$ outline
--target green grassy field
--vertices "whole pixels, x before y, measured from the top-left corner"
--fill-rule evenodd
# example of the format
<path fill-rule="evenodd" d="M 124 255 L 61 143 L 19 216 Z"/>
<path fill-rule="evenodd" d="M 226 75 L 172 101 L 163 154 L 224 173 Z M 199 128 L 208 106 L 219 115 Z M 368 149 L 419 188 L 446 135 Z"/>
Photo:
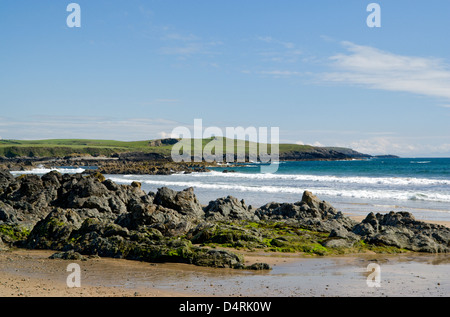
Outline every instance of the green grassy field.
<path fill-rule="evenodd" d="M 0 156 L 10 157 L 61 157 L 73 155 L 110 156 L 117 153 L 137 152 L 156 153 L 164 155 L 171 155 L 172 145 L 165 145 L 155 146 L 155 140 L 137 141 L 128 142 L 124 141 L 104 140 L 63 139 L 51 139 L 49 140 L 0 140 Z M 279 144 L 279 150 L 280 154 L 288 152 L 301 152 L 305 153 L 314 151 L 316 148 L 308 145 L 286 144 Z M 258 147 L 260 145 L 245 141 L 245 148 L 247 154 L 251 145 Z M 211 143 L 212 138 L 202 139 L 202 148 Z M 227 142 L 223 139 L 223 153 L 227 153 L 226 148 Z M 234 139 L 234 153 L 237 153 L 237 141 Z M 271 148 L 269 144 L 267 148 L 269 155 L 271 152 Z M 192 153 L 194 153 L 194 142 L 191 142 L 192 146 Z"/>
<path fill-rule="evenodd" d="M 227 151 L 228 144 L 230 144 L 234 153 L 237 153 L 237 149 L 243 142 L 245 145 L 245 152 L 248 153 L 251 147 L 259 152 L 259 147 L 264 144 L 264 150 L 265 148 L 270 155 L 271 151 L 271 144 L 266 145 L 266 144 L 257 143 L 246 141 L 241 141 L 223 138 L 222 140 L 218 139 L 219 142 L 222 142 L 223 148 L 223 154 Z M 279 144 L 279 152 L 281 153 L 295 151 L 306 152 L 315 150 L 313 146 L 306 145 L 288 144 Z M 212 142 L 215 138 L 207 138 L 202 140 L 202 149 L 204 149 L 206 145 L 210 144 L 212 146 Z M 195 147 L 195 140 L 191 144 L 191 150 L 193 154 Z M 214 154 L 215 152 L 213 149 L 212 153 Z"/>
<path fill-rule="evenodd" d="M 128 142 L 109 140 L 92 140 L 70 139 L 65 140 L 61 139 L 54 139 L 50 140 L 30 140 L 24 141 L 20 140 L 0 140 L 0 156 L 13 157 L 23 156 L 32 157 L 61 157 L 71 155 L 88 155 L 97 156 L 104 155 L 108 156 L 117 153 L 129 152 L 133 151 L 154 152 L 165 154 L 170 153 L 171 146 L 167 146 L 155 147 L 149 146 L 150 141 L 144 141 Z"/>

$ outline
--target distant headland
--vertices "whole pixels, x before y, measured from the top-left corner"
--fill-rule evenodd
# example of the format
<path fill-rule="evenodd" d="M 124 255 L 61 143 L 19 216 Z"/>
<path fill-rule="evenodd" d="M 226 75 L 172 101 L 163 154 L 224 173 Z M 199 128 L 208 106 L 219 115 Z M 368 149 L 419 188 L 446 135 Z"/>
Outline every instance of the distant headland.
<path fill-rule="evenodd" d="M 181 140 L 170 138 L 164 139 L 125 142 L 127 141 L 101 140 L 73 139 L 32 140 L 0 140 L 0 168 L 11 170 L 28 170 L 40 166 L 44 167 L 67 166 L 97 166 L 103 173 L 120 174 L 126 173 L 149 174 L 170 174 L 174 172 L 180 172 L 205 171 L 207 167 L 215 164 L 203 162 L 194 162 L 176 163 L 171 159 L 172 147 Z M 308 145 L 288 144 L 279 144 L 279 152 L 278 156 L 280 161 L 301 161 L 370 159 L 376 156 L 361 153 L 349 148 L 337 147 L 320 147 Z M 202 139 L 203 148 L 209 144 L 213 138 Z M 252 144 L 246 141 L 245 145 L 247 151 L 250 145 L 260 146 L 260 144 Z M 384 158 L 395 158 L 395 155 L 385 155 L 377 157 Z M 272 146 L 268 145 L 269 154 Z"/>

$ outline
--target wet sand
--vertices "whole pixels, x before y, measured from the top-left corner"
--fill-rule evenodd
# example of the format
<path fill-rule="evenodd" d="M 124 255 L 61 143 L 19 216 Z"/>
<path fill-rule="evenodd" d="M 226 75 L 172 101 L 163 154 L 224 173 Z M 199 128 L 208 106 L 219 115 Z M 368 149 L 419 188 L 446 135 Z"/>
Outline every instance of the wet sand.
<path fill-rule="evenodd" d="M 450 255 L 443 254 L 439 255 L 416 253 L 412 252 L 398 255 L 359 254 L 336 257 L 314 257 L 297 254 L 278 254 L 261 251 L 253 252 L 242 252 L 247 265 L 258 262 L 269 263 L 273 269 L 269 271 L 254 271 L 207 268 L 184 264 L 162 263 L 157 264 L 117 259 L 104 258 L 90 259 L 86 261 L 69 261 L 49 258 L 55 251 L 17 249 L 0 252 L 0 297 L 201 297 L 205 296 L 238 297 L 316 297 L 324 296 L 355 297 L 387 296 L 418 297 L 434 296 L 448 297 L 450 293 Z M 65 281 L 71 272 L 67 272 L 67 266 L 71 263 L 78 263 L 81 269 L 81 287 L 70 288 Z M 377 263 L 381 269 L 381 287 L 368 287 L 367 282 L 367 266 L 371 263 Z M 360 222 L 364 217 L 348 215 Z M 450 227 L 450 222 L 440 222 L 440 224 Z"/>
<path fill-rule="evenodd" d="M 331 296 L 354 297 L 365 296 L 450 296 L 450 255 L 432 255 L 413 253 L 398 255 L 377 255 L 371 254 L 334 257 L 303 257 L 299 255 L 282 256 L 262 253 L 246 254 L 247 262 L 263 261 L 271 264 L 274 270 L 261 272 L 226 269 L 203 268 L 185 264 L 152 264 L 143 262 L 104 258 L 85 261 L 76 261 L 54 260 L 47 258 L 54 252 L 38 250 L 14 250 L 0 253 L 0 297 L 7 297 L 174 297 L 192 297 L 211 296 L 234 297 L 308 297 Z M 81 266 L 81 288 L 69 288 L 65 282 L 70 272 L 66 271 L 67 265 L 73 262 Z M 377 263 L 381 269 L 381 288 L 372 288 L 367 285 L 367 267 L 368 263 Z"/>
<path fill-rule="evenodd" d="M 127 287 L 127 272 L 137 278 L 142 270 L 131 273 L 139 266 L 140 262 L 132 263 L 126 263 L 132 261 L 126 261 L 110 259 L 91 259 L 87 261 L 69 261 L 48 259 L 55 251 L 37 250 L 16 250 L 12 251 L 0 252 L 0 297 L 113 297 L 117 296 L 121 297 L 142 296 L 150 297 L 165 296 L 189 296 L 189 294 L 172 291 L 166 291 L 151 287 L 147 287 L 143 289 Z M 67 286 L 66 279 L 71 272 L 67 272 L 67 265 L 71 263 L 78 263 L 81 268 L 81 288 L 71 288 Z M 145 267 L 151 269 L 149 265 Z"/>

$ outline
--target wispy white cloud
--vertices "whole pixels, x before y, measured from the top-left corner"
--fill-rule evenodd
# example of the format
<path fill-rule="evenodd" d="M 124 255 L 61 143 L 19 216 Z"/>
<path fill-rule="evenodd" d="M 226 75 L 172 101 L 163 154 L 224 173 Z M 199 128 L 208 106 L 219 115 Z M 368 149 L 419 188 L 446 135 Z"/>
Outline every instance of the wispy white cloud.
<path fill-rule="evenodd" d="M 158 103 L 176 103 L 181 101 L 177 99 L 176 99 L 156 99 L 155 102 Z"/>
<path fill-rule="evenodd" d="M 173 98 L 159 98 L 155 99 L 138 103 L 138 105 L 144 107 L 155 106 L 174 105 L 178 105 L 182 104 L 183 101 L 181 99 Z"/>
<path fill-rule="evenodd" d="M 267 75 L 272 76 L 277 78 L 281 77 L 285 77 L 296 76 L 301 75 L 301 73 L 296 71 L 284 70 L 272 70 L 268 71 L 259 71 L 255 73 L 262 75 Z"/>
<path fill-rule="evenodd" d="M 287 42 L 276 39 L 270 36 L 260 36 L 259 35 L 258 40 L 268 43 L 272 43 L 280 45 L 288 49 L 292 49 L 295 47 L 294 43 L 290 42 Z"/>
<path fill-rule="evenodd" d="M 251 71 L 247 69 L 241 71 L 242 74 L 252 75 L 257 75 L 269 77 L 278 78 L 285 78 L 293 76 L 297 76 L 301 75 L 301 73 L 296 71 L 284 70 L 271 70 L 255 71 Z"/>
<path fill-rule="evenodd" d="M 152 119 L 142 118 L 135 118 L 121 119 L 106 117 L 47 116 L 43 117 L 29 117 L 18 120 L 0 118 L 0 135 L 5 139 L 35 139 L 70 138 L 93 139 L 110 139 L 128 141 L 155 139 L 162 135 L 163 132 L 169 134 L 165 131 L 171 131 L 175 128 L 183 124 L 170 120 L 156 118 Z"/>
<path fill-rule="evenodd" d="M 205 55 L 215 55 L 219 54 L 217 48 L 225 43 L 219 40 L 206 40 L 192 33 L 179 32 L 172 27 L 162 27 L 160 39 L 164 44 L 159 48 L 159 53 L 163 55 L 176 55 L 180 56 Z"/>
<path fill-rule="evenodd" d="M 139 9 L 138 7 L 140 13 L 145 17 L 149 18 L 154 16 L 154 12 L 152 10 L 148 9 L 141 5 L 140 7 L 139 5 Z"/>
<path fill-rule="evenodd" d="M 330 82 L 360 85 L 367 88 L 391 91 L 405 92 L 450 100 L 450 67 L 442 59 L 399 55 L 384 51 L 373 47 L 357 45 L 350 42 L 343 42 L 344 47 L 347 49 L 347 53 L 335 55 L 330 58 L 331 64 L 335 71 L 321 74 L 321 79 Z"/>
<path fill-rule="evenodd" d="M 360 152 L 374 155 L 387 154 L 391 154 L 402 155 L 409 152 L 417 150 L 415 146 L 408 144 L 406 144 L 402 141 L 387 137 L 372 137 L 372 138 L 356 140 L 344 145 Z"/>
<path fill-rule="evenodd" d="M 161 47 L 159 51 L 161 54 L 166 55 L 179 55 L 186 56 L 196 54 L 200 54 L 205 53 L 205 50 L 203 44 L 199 43 L 188 43 L 188 44 L 180 46 L 169 46 Z"/>
<path fill-rule="evenodd" d="M 385 154 L 391 154 L 403 156 L 448 156 L 450 153 L 450 138 L 430 138 L 425 142 L 416 138 L 412 138 L 397 136 L 381 136 L 377 137 L 372 137 L 351 141 L 347 143 L 338 144 L 338 146 L 349 147 L 363 153 L 374 155 Z"/>
<path fill-rule="evenodd" d="M 300 59 L 305 58 L 302 51 L 292 42 L 280 40 L 269 36 L 259 36 L 250 40 L 254 48 L 249 52 L 245 53 L 246 57 L 251 56 L 251 63 L 247 65 L 242 65 L 246 68 L 241 69 L 241 73 L 251 75 L 256 75 L 273 78 L 286 78 L 303 75 L 303 73 L 299 72 L 297 63 Z"/>
<path fill-rule="evenodd" d="M 296 46 L 293 42 L 289 42 L 276 39 L 270 36 L 258 36 L 257 40 L 264 43 L 269 44 L 268 47 L 258 47 L 257 52 L 258 55 L 261 56 L 263 62 L 286 63 L 294 63 L 298 61 L 299 56 L 304 53 L 299 49 Z"/>
<path fill-rule="evenodd" d="M 199 39 L 199 37 L 191 33 L 185 35 L 178 33 L 174 32 L 170 32 L 163 35 L 162 39 L 165 40 L 173 40 L 187 42 L 194 41 L 198 41 Z"/>
<path fill-rule="evenodd" d="M 326 145 L 324 145 L 318 141 L 315 141 L 312 145 L 316 147 L 323 147 Z"/>

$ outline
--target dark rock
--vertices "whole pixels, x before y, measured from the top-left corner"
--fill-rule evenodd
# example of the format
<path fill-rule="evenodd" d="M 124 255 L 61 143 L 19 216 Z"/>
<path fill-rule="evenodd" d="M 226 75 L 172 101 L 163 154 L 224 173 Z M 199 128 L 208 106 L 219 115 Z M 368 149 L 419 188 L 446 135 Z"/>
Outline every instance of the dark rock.
<path fill-rule="evenodd" d="M 341 239 L 331 239 L 326 241 L 325 241 L 322 245 L 327 248 L 346 248 L 354 246 L 355 240 Z"/>
<path fill-rule="evenodd" d="M 127 207 L 125 204 L 125 202 L 115 195 L 114 195 L 107 199 L 109 208 L 113 214 L 115 214 L 119 215 L 127 212 Z"/>
<path fill-rule="evenodd" d="M 129 152 L 125 153 L 121 153 L 117 155 L 120 160 L 137 161 L 163 161 L 168 160 L 166 156 L 156 153 L 136 152 Z"/>
<path fill-rule="evenodd" d="M 310 191 L 305 191 L 302 198 L 302 203 L 306 204 L 309 207 L 313 210 L 316 210 L 320 212 L 321 219 L 325 219 L 331 217 L 336 216 L 338 211 L 332 206 L 328 203 L 324 201 L 319 200 L 317 196 L 313 195 Z"/>
<path fill-rule="evenodd" d="M 161 261 L 191 263 L 196 265 L 245 269 L 269 269 L 263 264 L 246 267 L 241 256 L 228 251 L 207 249 L 194 244 L 213 243 L 252 249 L 271 246 L 288 250 L 304 239 L 312 239 L 312 235 L 301 229 L 330 233 L 328 237 L 314 242 L 327 248 L 349 247 L 363 238 L 367 243 L 389 245 L 421 252 L 449 252 L 450 228 L 416 221 L 409 213 L 370 214 L 359 224 L 347 217 L 327 203 L 309 192 L 304 193 L 301 201 L 294 203 L 269 203 L 255 210 L 243 201 L 231 196 L 214 200 L 205 207 L 201 206 L 191 187 L 179 192 L 165 187 L 147 195 L 136 181 L 130 185 L 119 185 L 105 178 L 99 173 L 67 175 L 52 172 L 43 176 L 25 175 L 15 178 L 3 170 L 0 174 L 0 223 L 3 231 L 0 248 L 10 245 L 31 248 L 49 249 L 65 252 L 54 257 L 68 257 L 75 252 L 85 255 L 95 255 L 145 261 Z M 252 222 L 278 223 L 275 227 L 264 231 Z M 288 236 L 273 235 L 267 232 L 282 232 L 286 228 L 290 228 L 287 232 L 298 240 L 290 241 Z"/>
<path fill-rule="evenodd" d="M 225 198 L 220 198 L 216 200 L 210 202 L 205 209 L 205 218 L 209 220 L 225 220 L 229 219 L 236 220 L 246 220 L 255 221 L 259 220 L 259 219 L 255 212 L 249 209 L 243 200 L 239 201 L 236 197 L 229 196 Z"/>
<path fill-rule="evenodd" d="M 191 187 L 179 192 L 173 190 L 166 187 L 162 188 L 158 189 L 154 199 L 154 203 L 162 206 L 168 208 L 175 210 L 183 215 L 190 216 L 197 218 L 205 216 L 202 207 L 194 193 L 194 189 Z"/>
<path fill-rule="evenodd" d="M 9 171 L 0 169 L 0 196 L 3 192 L 9 185 L 14 179 L 13 175 L 10 174 Z"/>
<path fill-rule="evenodd" d="M 159 205 L 153 205 L 145 204 L 134 201 L 130 205 L 130 212 L 121 216 L 122 217 L 117 218 L 116 223 L 129 229 L 135 230 L 143 227 L 148 228 L 155 228 L 165 235 L 176 236 L 183 235 L 185 234 L 196 226 L 196 218 L 185 217 L 176 211 Z"/>
<path fill-rule="evenodd" d="M 84 256 L 79 253 L 72 250 L 73 251 L 59 252 L 55 253 L 50 256 L 49 259 L 56 259 L 69 260 L 82 261 L 86 261 L 87 259 L 88 258 Z"/>
<path fill-rule="evenodd" d="M 82 223 L 82 220 L 79 214 L 73 210 L 67 209 L 56 208 L 44 219 L 38 222 L 31 232 L 26 242 L 26 247 L 33 249 L 60 249 L 66 244 L 72 232 L 80 228 Z"/>
<path fill-rule="evenodd" d="M 188 235 L 191 241 L 198 244 L 207 243 L 213 243 L 234 246 L 244 246 L 250 247 L 255 246 L 255 247 L 263 245 L 263 238 L 259 231 L 249 228 L 243 228 L 240 226 L 232 224 L 209 222 L 199 224 L 194 230 L 192 230 Z"/>
<path fill-rule="evenodd" d="M 108 179 L 103 182 L 103 183 L 109 191 L 118 191 L 120 189 L 120 185 L 117 184 L 112 181 L 113 180 Z"/>
<path fill-rule="evenodd" d="M 56 171 L 52 171 L 42 176 L 41 179 L 44 184 L 45 187 L 56 187 L 56 188 L 60 186 L 60 183 L 62 179 L 62 175 L 58 172 Z"/>
<path fill-rule="evenodd" d="M 299 206 L 289 203 L 276 203 L 272 202 L 265 205 L 258 209 L 255 213 L 262 219 L 267 219 L 278 220 L 292 218 L 296 218 L 300 217 L 301 211 Z"/>
<path fill-rule="evenodd" d="M 241 269 L 245 268 L 243 257 L 229 251 L 223 250 L 208 250 L 206 251 L 197 253 L 194 257 L 193 264 L 200 266 L 204 266 L 222 268 L 228 268 Z"/>
<path fill-rule="evenodd" d="M 63 183 L 63 186 L 67 191 L 70 195 L 66 198 L 78 197 L 76 198 L 87 198 L 93 196 L 99 197 L 106 196 L 109 192 L 105 185 L 101 182 L 100 182 L 98 178 L 91 175 L 83 177 L 79 178 L 78 177 L 70 178 L 68 182 Z"/>
<path fill-rule="evenodd" d="M 50 192 L 45 188 L 43 183 L 40 177 L 36 175 L 25 175 L 14 180 L 15 184 L 11 184 L 7 191 L 4 199 L 14 202 L 18 205 L 22 203 L 26 203 L 38 209 L 42 207 L 47 206 L 54 198 L 53 196 L 54 192 Z"/>
<path fill-rule="evenodd" d="M 246 269 L 253 270 L 270 270 L 272 269 L 269 264 L 265 263 L 255 263 L 251 265 L 246 267 Z"/>
<path fill-rule="evenodd" d="M 435 253 L 442 252 L 450 252 L 450 228 L 440 225 L 427 223 L 416 220 L 411 213 L 405 212 L 391 212 L 384 215 L 371 213 L 359 224 L 354 227 L 352 232 L 361 236 L 370 243 L 375 244 L 383 244 L 411 250 L 414 251 Z"/>
<path fill-rule="evenodd" d="M 1 201 L 0 202 L 0 224 L 4 223 L 9 224 L 16 224 L 20 222 L 17 218 L 17 212 L 12 206 Z"/>
<path fill-rule="evenodd" d="M 228 170 L 226 169 L 221 172 L 223 173 L 236 173 L 236 171 L 234 170 Z"/>
<path fill-rule="evenodd" d="M 343 227 L 338 227 L 334 229 L 331 230 L 329 236 L 331 238 L 340 238 L 352 240 L 360 240 L 361 238 L 360 236 L 350 231 L 342 226 Z"/>
<path fill-rule="evenodd" d="M 128 229 L 120 226 L 116 224 L 109 224 L 106 228 L 103 234 L 104 237 L 116 236 L 120 236 L 124 238 L 128 238 L 130 234 Z"/>
<path fill-rule="evenodd" d="M 320 200 L 314 195 L 311 192 L 305 191 L 301 201 L 294 203 L 279 203 L 271 202 L 257 209 L 255 213 L 262 220 L 284 220 L 293 225 L 297 225 L 311 230 L 323 232 L 330 232 L 334 230 L 347 231 L 351 231 L 356 222 L 342 214 L 328 203 Z"/>
<path fill-rule="evenodd" d="M 3 241 L 1 237 L 0 238 L 0 252 L 8 250 L 8 248 Z"/>
<path fill-rule="evenodd" d="M 39 177 L 34 175 L 24 175 L 13 180 L 8 186 L 1 197 L 0 204 L 0 222 L 9 223 L 9 224 L 26 226 L 32 228 L 36 223 L 47 215 L 50 209 L 48 206 L 55 196 L 56 191 L 44 187 L 43 183 Z"/>
<path fill-rule="evenodd" d="M 286 151 L 280 154 L 280 160 L 300 161 L 311 160 L 315 161 L 318 160 L 338 160 L 358 158 L 367 158 L 372 156 L 366 154 L 360 153 L 350 149 L 345 148 L 321 147 L 315 147 L 308 152 L 302 151 Z"/>
<path fill-rule="evenodd" d="M 142 185 L 140 182 L 133 181 L 131 184 L 132 187 L 139 188 L 140 189 Z"/>

